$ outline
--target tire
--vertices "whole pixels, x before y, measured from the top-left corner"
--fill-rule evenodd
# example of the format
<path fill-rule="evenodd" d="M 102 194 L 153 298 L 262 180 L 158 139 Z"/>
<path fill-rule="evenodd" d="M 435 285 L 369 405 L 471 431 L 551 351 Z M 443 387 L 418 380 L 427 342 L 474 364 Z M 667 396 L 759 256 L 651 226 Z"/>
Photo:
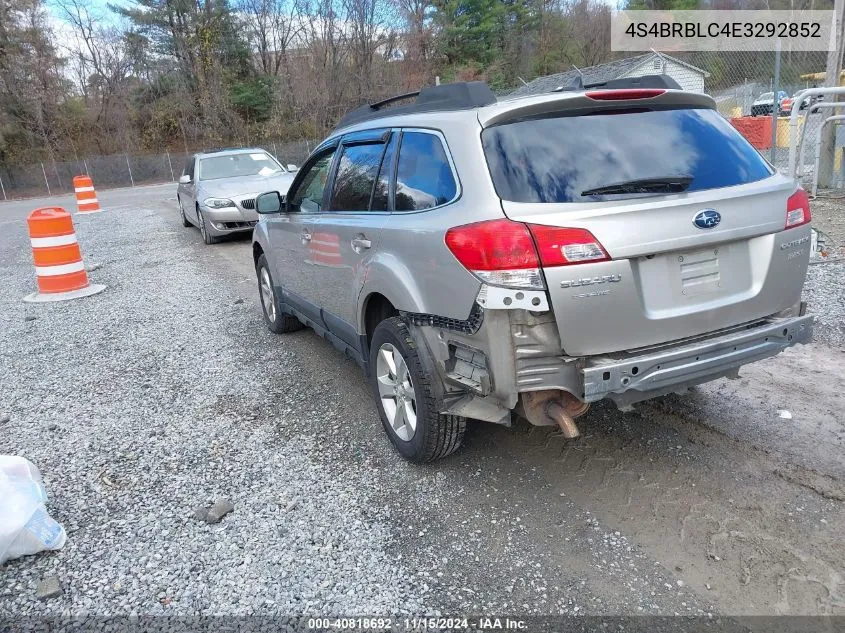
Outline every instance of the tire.
<path fill-rule="evenodd" d="M 183 227 L 190 227 L 192 226 L 189 220 L 187 219 L 181 199 L 177 195 L 177 199 L 179 208 L 181 222 Z"/>
<path fill-rule="evenodd" d="M 439 379 L 425 371 L 427 364 L 420 355 L 428 352 L 418 348 L 405 323 L 399 317 L 391 317 L 381 322 L 374 331 L 371 346 L 371 363 L 370 380 L 382 424 L 392 444 L 402 456 L 412 462 L 421 463 L 431 462 L 451 454 L 461 446 L 466 426 L 466 419 L 460 416 L 440 414 L 434 381 Z"/>
<path fill-rule="evenodd" d="M 278 334 L 288 333 L 303 329 L 303 325 L 296 317 L 283 313 L 276 297 L 275 288 L 265 255 L 261 254 L 256 264 L 256 271 L 258 282 L 259 295 L 262 307 L 262 312 L 266 326 L 272 332 Z"/>
<path fill-rule="evenodd" d="M 211 245 L 217 243 L 217 238 L 209 233 L 207 229 L 206 223 L 203 215 L 201 209 L 197 205 L 197 215 L 198 219 L 199 227 L 203 241 L 207 245 Z"/>

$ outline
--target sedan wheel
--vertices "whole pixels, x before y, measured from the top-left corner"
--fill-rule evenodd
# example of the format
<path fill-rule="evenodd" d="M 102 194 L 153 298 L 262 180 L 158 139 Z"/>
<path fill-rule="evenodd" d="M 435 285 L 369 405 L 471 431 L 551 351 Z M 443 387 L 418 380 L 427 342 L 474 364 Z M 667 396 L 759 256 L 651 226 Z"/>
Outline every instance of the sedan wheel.
<path fill-rule="evenodd" d="M 376 374 L 380 399 L 389 423 L 393 431 L 400 440 L 407 442 L 411 440 L 416 432 L 417 420 L 417 409 L 416 394 L 406 362 L 399 350 L 390 343 L 383 343 L 379 349 L 376 361 Z"/>
<path fill-rule="evenodd" d="M 197 214 L 199 225 L 199 227 L 204 243 L 208 245 L 216 243 L 216 238 L 209 233 L 206 224 L 206 222 L 201 210 L 197 206 Z"/>
<path fill-rule="evenodd" d="M 185 213 L 183 204 L 180 198 L 177 197 L 181 221 L 184 227 L 190 227 L 191 223 L 189 222 Z"/>

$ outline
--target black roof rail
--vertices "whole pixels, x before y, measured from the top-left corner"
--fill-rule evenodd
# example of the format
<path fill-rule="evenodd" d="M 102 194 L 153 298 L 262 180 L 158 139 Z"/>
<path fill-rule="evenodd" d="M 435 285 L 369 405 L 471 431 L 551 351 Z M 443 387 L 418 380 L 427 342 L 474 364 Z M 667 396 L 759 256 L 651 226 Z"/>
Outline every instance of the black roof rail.
<path fill-rule="evenodd" d="M 419 91 L 399 95 L 371 104 L 363 106 L 351 111 L 341 118 L 336 127 L 337 129 L 361 122 L 393 115 L 477 108 L 495 103 L 497 98 L 484 81 L 474 81 L 472 82 L 461 82 L 423 88 Z M 384 106 L 412 97 L 416 97 L 413 103 L 394 107 L 384 111 Z"/>
<path fill-rule="evenodd" d="M 373 110 L 378 110 L 388 104 L 418 96 L 421 91 L 414 91 L 412 92 L 396 95 L 374 103 L 364 106 L 364 108 L 369 108 Z"/>

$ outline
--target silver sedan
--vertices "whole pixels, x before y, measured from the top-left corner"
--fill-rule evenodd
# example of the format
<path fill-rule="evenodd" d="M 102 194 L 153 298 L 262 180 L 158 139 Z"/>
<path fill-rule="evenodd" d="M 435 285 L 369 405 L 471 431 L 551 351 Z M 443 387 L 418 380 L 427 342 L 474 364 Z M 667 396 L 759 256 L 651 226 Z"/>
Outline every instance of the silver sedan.
<path fill-rule="evenodd" d="M 198 227 L 206 244 L 213 244 L 220 236 L 243 231 L 250 231 L 259 219 L 255 209 L 255 199 L 258 194 L 270 190 L 275 190 L 285 194 L 294 177 L 295 165 L 284 167 L 272 156 L 261 149 L 238 149 L 199 153 L 190 158 L 179 180 L 177 199 L 182 222 L 185 227 L 193 225 Z"/>

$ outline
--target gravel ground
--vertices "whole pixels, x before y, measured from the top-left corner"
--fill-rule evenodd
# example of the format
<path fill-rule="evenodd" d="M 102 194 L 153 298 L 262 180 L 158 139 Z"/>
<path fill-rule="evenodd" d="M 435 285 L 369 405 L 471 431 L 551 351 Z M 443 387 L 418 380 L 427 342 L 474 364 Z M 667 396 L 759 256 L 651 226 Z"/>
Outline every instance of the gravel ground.
<path fill-rule="evenodd" d="M 400 459 L 383 436 L 361 371 L 307 330 L 285 338 L 272 335 L 262 325 L 253 279 L 227 270 L 227 259 L 247 264 L 249 243 L 236 241 L 211 249 L 197 244 L 197 232 L 176 227 L 176 216 L 162 218 L 158 209 L 130 207 L 75 220 L 88 264 L 102 264 L 90 278 L 109 287 L 101 296 L 70 303 L 25 306 L 19 301 L 34 283 L 26 250 L 0 267 L 14 282 L 0 290 L 2 346 L 0 364 L 11 369 L 0 377 L 0 411 L 11 415 L 0 436 L 0 453 L 24 454 L 41 468 L 50 497 L 48 509 L 68 529 L 68 544 L 60 551 L 8 562 L 0 576 L 0 615 L 159 614 L 481 614 L 496 611 L 525 614 L 707 614 L 713 610 L 640 549 L 571 501 L 483 439 L 490 425 L 477 424 L 471 430 L 490 451 L 419 468 Z M 194 517 L 195 509 L 226 497 L 235 510 L 211 526 Z M 35 594 L 39 580 L 57 574 L 64 590 L 60 598 L 42 601 Z M 552 498 L 537 506 L 538 492 Z M 617 591 L 622 582 L 632 595 Z"/>
<path fill-rule="evenodd" d="M 808 304 L 808 309 L 816 318 L 814 329 L 814 340 L 839 348 L 845 348 L 845 262 L 830 262 L 810 265 L 805 283 L 803 298 Z"/>
<path fill-rule="evenodd" d="M 57 305 L 25 306 L 19 301 L 33 286 L 30 256 L 21 223 L 0 206 L 0 272 L 9 282 L 0 288 L 0 421 L 0 453 L 23 454 L 41 467 L 50 496 L 49 510 L 70 532 L 64 550 L 13 561 L 0 568 L 0 615 L 79 614 L 480 614 L 845 614 L 845 548 L 845 428 L 842 421 L 845 356 L 835 344 L 844 328 L 842 273 L 830 264 L 812 266 L 805 294 L 821 324 L 819 342 L 744 368 L 741 380 L 707 384 L 687 396 L 656 400 L 626 415 L 603 403 L 579 422 L 584 438 L 567 443 L 551 430 L 470 423 L 463 451 L 430 467 L 412 466 L 396 456 L 382 432 L 362 372 L 309 330 L 276 338 L 261 324 L 248 238 L 203 247 L 196 230 L 179 228 L 171 188 L 102 193 L 108 212 L 75 220 L 88 263 L 100 263 L 91 280 L 109 287 L 98 297 Z M 235 510 L 211 526 L 194 517 L 195 508 L 223 498 L 231 499 Z M 35 584 L 52 572 L 62 581 L 63 596 L 39 602 Z M 779 409 L 792 411 L 790 421 L 778 417 Z"/>
<path fill-rule="evenodd" d="M 426 613 L 425 592 L 417 578 L 387 554 L 389 510 L 373 515 L 365 499 L 366 468 L 342 468 L 325 478 L 320 465 L 309 458 L 314 442 L 306 436 L 282 440 L 272 425 L 256 419 L 270 407 L 277 425 L 290 422 L 284 401 L 271 403 L 265 394 L 276 392 L 272 379 L 294 376 L 298 370 L 281 349 L 263 373 L 244 363 L 239 342 L 246 307 L 205 273 L 154 212 L 137 208 L 131 216 L 75 218 L 80 240 L 86 247 L 88 261 L 105 264 L 90 277 L 109 287 L 101 297 L 65 303 L 22 307 L 20 297 L 31 289 L 32 280 L 16 271 L 2 288 L 0 409 L 12 416 L 0 435 L 0 453 L 23 454 L 42 469 L 53 515 L 68 531 L 67 547 L 55 554 L 16 560 L 5 565 L 0 582 L 0 614 L 217 612 L 242 614 L 266 611 L 285 613 Z M 196 506 L 229 497 L 236 508 L 218 524 L 209 525 L 192 516 Z M 34 586 L 46 572 L 56 572 L 64 585 L 62 598 L 44 603 L 35 599 Z M 243 413 L 235 416 L 228 407 L 233 403 Z"/>
<path fill-rule="evenodd" d="M 840 192 L 829 195 L 823 195 L 812 200 L 811 207 L 813 226 L 825 234 L 827 240 L 826 247 L 830 252 L 830 257 L 845 257 L 845 197 Z"/>
<path fill-rule="evenodd" d="M 845 347 L 845 198 L 835 194 L 831 196 L 821 196 L 811 201 L 811 211 L 813 218 L 813 226 L 824 234 L 830 260 L 814 259 L 808 271 L 803 298 L 808 304 L 810 312 L 816 315 L 814 335 L 815 340 L 840 348 Z"/>

